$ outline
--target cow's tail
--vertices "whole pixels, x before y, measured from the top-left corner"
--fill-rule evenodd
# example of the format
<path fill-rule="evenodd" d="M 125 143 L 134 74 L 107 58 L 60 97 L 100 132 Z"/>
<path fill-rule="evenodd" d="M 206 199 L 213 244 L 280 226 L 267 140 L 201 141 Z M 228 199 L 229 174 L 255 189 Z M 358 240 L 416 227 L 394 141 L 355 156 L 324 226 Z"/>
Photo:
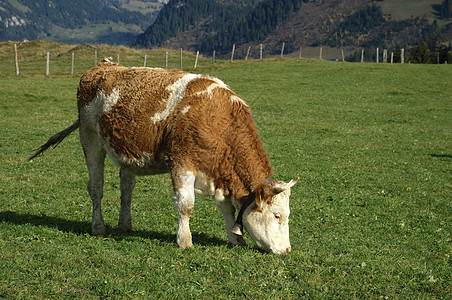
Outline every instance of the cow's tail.
<path fill-rule="evenodd" d="M 37 149 L 35 154 L 28 158 L 28 162 L 29 161 L 38 156 L 52 146 L 56 147 L 61 142 L 70 134 L 74 131 L 79 128 L 79 119 L 72 124 L 72 125 L 51 137 L 45 144 L 41 146 Z"/>

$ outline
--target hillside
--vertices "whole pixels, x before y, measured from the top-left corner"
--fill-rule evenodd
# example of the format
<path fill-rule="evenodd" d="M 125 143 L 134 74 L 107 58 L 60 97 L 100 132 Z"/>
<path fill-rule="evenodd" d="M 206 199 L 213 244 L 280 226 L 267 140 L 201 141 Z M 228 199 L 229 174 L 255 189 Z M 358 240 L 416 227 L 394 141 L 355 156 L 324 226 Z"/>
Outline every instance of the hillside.
<path fill-rule="evenodd" d="M 44 38 L 60 42 L 79 43 L 93 42 L 98 43 L 123 44 L 129 42 L 134 37 L 148 27 L 153 21 L 166 0 L 149 0 L 145 1 L 127 0 L 79 0 L 75 1 L 63 0 L 56 1 L 42 0 L 7 0 L 0 2 L 0 41 L 27 39 L 31 40 Z"/>
<path fill-rule="evenodd" d="M 175 0 L 169 2 L 161 11 L 156 21 L 142 34 L 135 39 L 132 45 L 150 48 L 154 46 L 161 46 L 173 48 L 179 46 L 193 50 L 198 49 L 205 53 L 209 52 L 214 49 L 220 53 L 229 50 L 232 44 L 261 40 L 277 27 L 279 23 L 288 18 L 291 13 L 300 9 L 302 0 L 288 0 L 284 1 L 272 0 L 244 0 L 240 1 L 208 0 Z"/>
<path fill-rule="evenodd" d="M 193 49 L 198 48 L 200 42 L 205 35 L 217 32 L 223 32 L 226 28 L 237 27 L 237 23 L 255 10 L 256 5 L 262 2 L 269 2 L 262 0 L 243 0 L 239 1 L 229 0 L 175 0 L 169 2 L 160 12 L 156 22 L 134 40 L 132 45 L 140 47 L 150 48 L 154 46 L 161 46 L 173 48 L 178 46 Z"/>
<path fill-rule="evenodd" d="M 451 40 L 447 30 L 451 20 L 440 20 L 441 0 L 380 1 L 364 0 L 313 0 L 281 1 L 273 0 L 251 1 L 239 1 L 241 5 L 231 6 L 229 1 L 179 0 L 169 2 L 161 12 L 154 24 L 150 27 L 133 42 L 133 46 L 149 48 L 155 47 L 182 48 L 193 51 L 199 50 L 205 54 L 210 54 L 214 48 L 219 55 L 229 53 L 234 43 L 238 53 L 243 55 L 250 46 L 252 55 L 258 55 L 259 43 L 265 44 L 266 53 L 276 54 L 280 53 L 281 45 L 285 41 L 285 53 L 297 52 L 299 47 L 308 48 L 326 46 L 337 49 L 344 48 L 348 54 L 361 48 L 394 48 L 397 44 L 407 48 L 416 44 L 420 39 L 429 40 L 431 44 L 447 43 Z"/>

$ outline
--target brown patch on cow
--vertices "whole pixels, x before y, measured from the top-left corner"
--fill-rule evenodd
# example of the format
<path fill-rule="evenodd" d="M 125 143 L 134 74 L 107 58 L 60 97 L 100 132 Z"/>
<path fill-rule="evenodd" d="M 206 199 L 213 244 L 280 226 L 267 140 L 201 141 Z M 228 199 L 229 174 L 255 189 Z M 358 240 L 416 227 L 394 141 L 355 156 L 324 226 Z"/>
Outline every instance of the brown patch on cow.
<path fill-rule="evenodd" d="M 142 159 L 142 153 L 158 156 L 162 135 L 161 126 L 152 124 L 150 119 L 154 114 L 163 110 L 170 93 L 166 90 L 167 86 L 172 84 L 186 74 L 180 71 L 170 71 L 158 69 L 140 68 L 128 68 L 117 65 L 113 66 L 101 64 L 99 66 L 90 70 L 83 76 L 79 86 L 78 97 L 79 108 L 86 106 L 102 91 L 106 95 L 111 94 L 114 89 L 118 89 L 120 98 L 108 113 L 104 113 L 98 120 L 102 135 L 108 140 L 110 147 L 114 149 L 116 153 L 129 159 Z"/>
<path fill-rule="evenodd" d="M 205 77 L 199 77 L 189 82 L 189 83 L 186 87 L 185 94 L 186 96 L 190 96 L 196 94 L 201 93 L 207 90 L 207 88 L 213 84 L 217 83 L 213 80 L 209 78 Z"/>
<path fill-rule="evenodd" d="M 77 93 L 78 107 L 79 109 L 86 106 L 92 101 L 99 91 L 103 91 L 105 94 L 109 95 L 113 90 L 116 78 L 115 74 L 119 71 L 116 71 L 121 68 L 125 69 L 125 68 L 116 63 L 109 62 L 104 59 L 95 67 L 86 72 L 81 78 L 78 89 Z"/>

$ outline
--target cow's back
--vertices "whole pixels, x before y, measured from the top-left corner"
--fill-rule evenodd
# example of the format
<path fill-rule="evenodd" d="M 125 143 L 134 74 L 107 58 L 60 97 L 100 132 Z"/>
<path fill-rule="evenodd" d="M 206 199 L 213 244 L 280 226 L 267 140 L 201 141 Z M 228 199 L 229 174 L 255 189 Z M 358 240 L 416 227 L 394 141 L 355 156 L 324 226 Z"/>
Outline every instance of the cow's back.
<path fill-rule="evenodd" d="M 192 157 L 199 163 L 209 156 L 209 152 L 223 146 L 221 139 L 226 136 L 225 132 L 235 120 L 235 113 L 245 106 L 244 102 L 227 87 L 224 83 L 217 79 L 180 71 L 149 68 L 128 68 L 109 62 L 103 62 L 82 76 L 78 90 L 78 100 L 79 114 L 84 115 L 85 123 L 80 126 L 90 127 L 105 144 L 108 152 L 119 164 L 125 163 L 142 167 L 148 163 L 152 165 L 157 160 L 163 160 L 168 153 L 176 159 L 194 151 L 203 157 Z"/>

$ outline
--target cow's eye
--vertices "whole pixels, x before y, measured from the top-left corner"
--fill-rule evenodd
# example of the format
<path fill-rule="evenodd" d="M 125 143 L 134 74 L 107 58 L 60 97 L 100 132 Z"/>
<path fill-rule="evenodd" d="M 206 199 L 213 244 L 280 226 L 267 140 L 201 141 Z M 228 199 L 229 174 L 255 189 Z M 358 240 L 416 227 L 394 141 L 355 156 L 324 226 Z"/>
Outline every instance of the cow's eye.
<path fill-rule="evenodd" d="M 280 213 L 274 213 L 274 218 L 279 222 L 281 222 L 281 217 Z"/>

